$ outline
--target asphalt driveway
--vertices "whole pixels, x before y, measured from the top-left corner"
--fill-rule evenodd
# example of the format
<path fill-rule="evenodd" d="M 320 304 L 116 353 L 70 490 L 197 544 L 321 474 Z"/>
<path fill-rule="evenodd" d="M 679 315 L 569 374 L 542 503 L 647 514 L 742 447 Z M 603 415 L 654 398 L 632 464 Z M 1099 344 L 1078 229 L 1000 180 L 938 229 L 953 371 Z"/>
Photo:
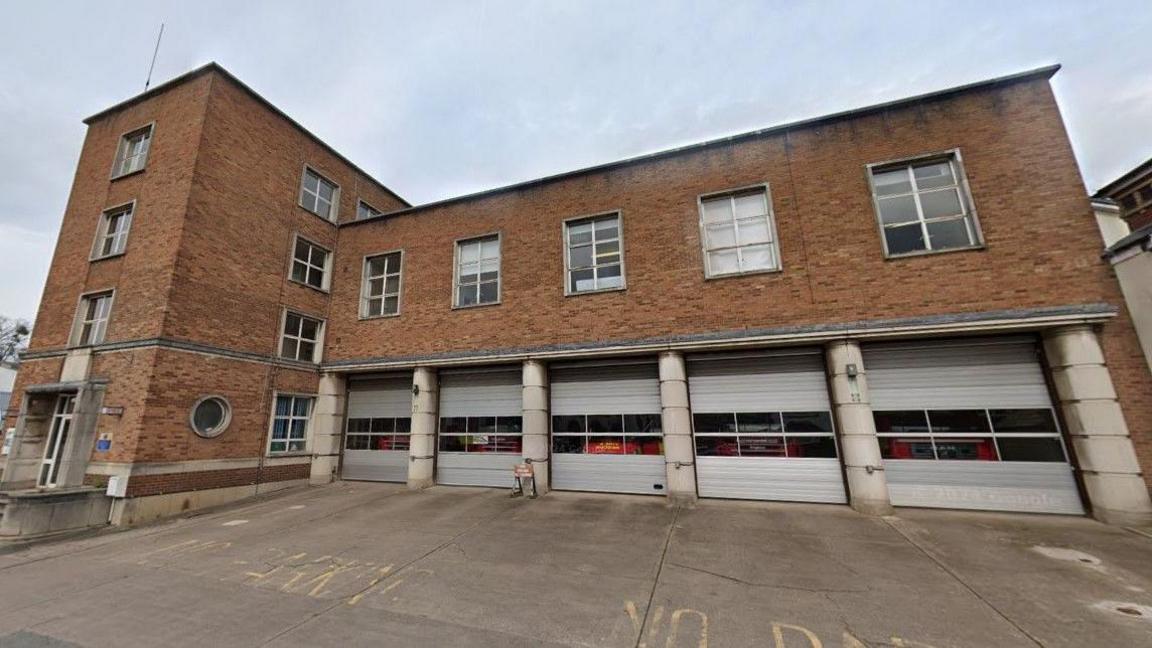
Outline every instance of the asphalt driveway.
<path fill-rule="evenodd" d="M 1152 644 L 1152 537 L 1078 518 L 904 510 L 887 519 L 865 518 L 844 507 L 708 501 L 678 510 L 660 498 L 554 493 L 535 501 L 509 499 L 501 490 L 439 487 L 413 494 L 399 486 L 347 482 L 296 492 L 155 526 L 39 546 L 0 555 L 0 647 L 133 646 L 625 646 L 668 647 L 1053 646 L 1146 646 Z"/>

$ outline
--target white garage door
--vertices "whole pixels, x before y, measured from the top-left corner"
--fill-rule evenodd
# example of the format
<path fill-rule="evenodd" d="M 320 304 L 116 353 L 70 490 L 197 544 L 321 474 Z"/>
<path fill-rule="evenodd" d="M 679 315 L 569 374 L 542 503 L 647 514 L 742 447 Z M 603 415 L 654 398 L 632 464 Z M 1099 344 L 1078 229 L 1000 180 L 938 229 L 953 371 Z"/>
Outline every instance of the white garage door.
<path fill-rule="evenodd" d="M 689 390 L 692 409 L 699 495 L 706 497 L 841 503 L 846 499 L 820 349 L 765 353 L 698 356 L 688 358 Z"/>
<path fill-rule="evenodd" d="M 347 418 L 341 474 L 344 479 L 401 482 L 407 481 L 411 424 L 411 402 L 412 378 L 410 374 L 397 374 L 366 379 L 351 379 L 348 389 Z"/>
<path fill-rule="evenodd" d="M 1040 364 L 1035 341 L 1028 336 L 938 342 L 871 344 L 864 348 L 864 364 L 892 502 L 896 505 L 1079 514 L 1083 509 Z"/>
<path fill-rule="evenodd" d="M 522 461 L 522 393 L 520 368 L 499 367 L 475 370 L 443 371 L 440 378 L 440 411 L 436 479 L 439 484 L 511 487 L 513 482 L 513 467 Z"/>
<path fill-rule="evenodd" d="M 552 366 L 550 370 L 552 421 L 552 487 L 556 489 L 647 494 L 662 494 L 666 486 L 658 370 L 654 362 L 646 361 L 641 363 L 621 364 L 608 363 Z"/>

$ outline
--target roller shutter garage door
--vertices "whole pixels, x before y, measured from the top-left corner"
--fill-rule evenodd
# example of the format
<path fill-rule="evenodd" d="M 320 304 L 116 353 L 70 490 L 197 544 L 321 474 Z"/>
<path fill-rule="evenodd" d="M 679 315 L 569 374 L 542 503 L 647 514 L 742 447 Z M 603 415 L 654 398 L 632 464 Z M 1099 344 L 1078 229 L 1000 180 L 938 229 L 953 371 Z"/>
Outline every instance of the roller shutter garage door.
<path fill-rule="evenodd" d="M 666 483 L 658 370 L 654 361 L 630 364 L 610 363 L 553 366 L 550 371 L 552 422 L 552 485 L 553 489 L 645 494 L 663 494 Z"/>
<path fill-rule="evenodd" d="M 487 369 L 442 371 L 440 379 L 440 411 L 436 476 L 437 484 L 511 487 L 513 482 L 513 467 L 522 461 L 522 376 L 520 367 L 501 367 Z"/>
<path fill-rule="evenodd" d="M 688 381 L 692 412 L 699 495 L 706 497 L 834 503 L 846 503 L 844 483 L 839 459 L 821 351 L 805 349 L 766 353 L 697 356 L 688 358 Z"/>
<path fill-rule="evenodd" d="M 408 373 L 367 379 L 354 379 L 349 382 L 346 424 L 341 473 L 343 479 L 400 482 L 407 481 L 411 424 L 411 410 L 412 378 Z"/>
<path fill-rule="evenodd" d="M 1042 370 L 1035 340 L 1028 336 L 954 341 L 880 344 L 864 346 L 864 363 L 892 504 L 908 506 L 1077 514 L 1084 512 Z"/>

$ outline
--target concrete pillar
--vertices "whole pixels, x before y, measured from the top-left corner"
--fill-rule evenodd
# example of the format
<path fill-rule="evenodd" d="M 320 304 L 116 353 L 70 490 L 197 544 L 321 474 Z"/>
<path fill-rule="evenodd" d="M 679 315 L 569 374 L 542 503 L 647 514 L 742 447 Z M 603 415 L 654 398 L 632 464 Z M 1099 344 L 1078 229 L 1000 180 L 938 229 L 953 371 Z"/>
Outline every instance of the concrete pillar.
<path fill-rule="evenodd" d="M 541 495 L 549 491 L 550 460 L 550 422 L 549 379 L 546 364 L 536 360 L 528 360 L 523 363 L 522 372 L 522 423 L 523 437 L 522 454 L 526 461 L 530 461 L 534 471 L 537 493 Z"/>
<path fill-rule="evenodd" d="M 666 467 L 667 494 L 672 501 L 677 503 L 694 501 L 697 497 L 691 417 L 687 385 L 686 367 L 683 355 L 678 352 L 664 352 L 659 355 L 659 372 L 664 448 Z"/>
<path fill-rule="evenodd" d="M 1147 485 L 1143 479 L 1133 446 L 1096 333 L 1088 325 L 1077 325 L 1053 330 L 1044 334 L 1044 345 L 1055 388 L 1094 517 L 1106 523 L 1125 525 L 1152 525 L 1152 508 Z"/>
<path fill-rule="evenodd" d="M 839 429 L 840 451 L 847 478 L 850 503 L 855 510 L 867 515 L 886 515 L 892 513 L 892 509 L 870 402 L 865 368 L 859 343 L 851 340 L 842 340 L 829 343 L 826 347 L 827 366 L 831 377 L 831 398 Z"/>
<path fill-rule="evenodd" d="M 318 392 L 313 419 L 312 459 L 310 475 L 310 483 L 315 485 L 326 484 L 336 480 L 339 465 L 346 401 L 346 375 L 337 373 L 323 373 L 320 378 Z"/>
<path fill-rule="evenodd" d="M 408 480 L 408 489 L 417 490 L 427 488 L 434 484 L 434 473 L 438 419 L 439 392 L 437 371 L 435 368 L 417 367 L 413 374 L 412 420 Z"/>

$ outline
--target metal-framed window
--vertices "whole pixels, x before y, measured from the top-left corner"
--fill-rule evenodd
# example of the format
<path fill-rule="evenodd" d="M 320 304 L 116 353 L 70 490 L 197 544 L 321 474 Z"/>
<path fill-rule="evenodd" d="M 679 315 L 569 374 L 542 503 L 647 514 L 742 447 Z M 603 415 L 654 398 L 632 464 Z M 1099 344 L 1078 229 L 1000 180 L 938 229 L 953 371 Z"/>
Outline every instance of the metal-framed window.
<path fill-rule="evenodd" d="M 224 432 L 230 424 L 232 416 L 232 408 L 227 399 L 218 395 L 203 396 L 195 402 L 189 413 L 189 423 L 196 435 L 208 439 L 215 438 Z"/>
<path fill-rule="evenodd" d="M 285 311 L 280 353 L 283 358 L 308 362 L 318 362 L 323 326 L 323 320 L 310 317 L 290 311 Z"/>
<path fill-rule="evenodd" d="M 454 308 L 500 303 L 501 240 L 499 234 L 495 234 L 456 242 L 454 285 Z"/>
<path fill-rule="evenodd" d="M 621 289 L 625 287 L 621 219 L 619 212 L 573 219 L 564 222 L 566 278 L 565 293 L 572 294 Z"/>
<path fill-rule="evenodd" d="M 837 450 L 831 413 L 827 411 L 773 412 L 697 413 L 693 415 L 694 436 L 697 456 L 758 457 L 814 458 L 837 458 Z"/>
<path fill-rule="evenodd" d="M 371 418 L 349 418 L 346 426 L 345 449 L 351 450 L 408 451 L 410 447 L 411 429 L 411 417 L 373 417 Z"/>
<path fill-rule="evenodd" d="M 288 394 L 277 394 L 275 401 L 269 440 L 268 450 L 270 454 L 300 452 L 305 452 L 308 447 L 308 432 L 314 397 Z"/>
<path fill-rule="evenodd" d="M 551 418 L 553 452 L 563 454 L 612 454 L 635 455 L 663 455 L 662 419 L 659 413 L 643 414 L 620 414 L 556 415 Z"/>
<path fill-rule="evenodd" d="M 119 255 L 124 253 L 134 211 L 135 201 L 108 209 L 103 212 L 99 221 L 97 233 L 92 252 L 92 261 Z"/>
<path fill-rule="evenodd" d="M 357 205 L 357 220 L 380 216 L 384 213 L 364 201 L 360 200 Z"/>
<path fill-rule="evenodd" d="M 1049 462 L 1067 462 L 1067 457 L 1056 417 L 1050 408 L 980 409 L 945 409 L 877 411 L 873 413 L 883 459 Z"/>
<path fill-rule="evenodd" d="M 78 346 L 84 346 L 100 344 L 105 338 L 114 296 L 114 291 L 103 291 L 82 296 L 78 310 L 74 336 L 74 344 Z"/>
<path fill-rule="evenodd" d="M 144 169 L 146 165 L 153 133 L 154 124 L 150 124 L 141 128 L 128 132 L 121 137 L 118 146 L 112 173 L 113 179 L 131 174 Z"/>
<path fill-rule="evenodd" d="M 944 153 L 904 160 L 868 165 L 868 173 L 886 257 L 893 257 L 979 247 L 983 243 L 958 150 Z"/>
<path fill-rule="evenodd" d="M 365 257 L 362 282 L 361 303 L 361 318 L 367 318 L 398 315 L 400 310 L 400 299 L 402 283 L 402 268 L 403 254 L 401 250 Z"/>
<path fill-rule="evenodd" d="M 302 178 L 299 201 L 301 207 L 325 219 L 335 222 L 337 218 L 339 199 L 339 186 L 321 175 L 310 167 L 305 166 Z"/>
<path fill-rule="evenodd" d="M 290 280 L 321 290 L 328 290 L 331 264 L 331 254 L 329 250 L 313 243 L 297 235 L 294 242 L 293 253 L 290 275 Z"/>
<path fill-rule="evenodd" d="M 440 452 L 461 453 L 518 454 L 522 453 L 522 416 L 479 416 L 477 417 L 443 417 L 439 418 L 438 446 Z"/>
<path fill-rule="evenodd" d="M 767 184 L 751 187 L 699 196 L 700 227 L 706 274 L 707 278 L 780 270 L 780 263 L 770 193 Z"/>

